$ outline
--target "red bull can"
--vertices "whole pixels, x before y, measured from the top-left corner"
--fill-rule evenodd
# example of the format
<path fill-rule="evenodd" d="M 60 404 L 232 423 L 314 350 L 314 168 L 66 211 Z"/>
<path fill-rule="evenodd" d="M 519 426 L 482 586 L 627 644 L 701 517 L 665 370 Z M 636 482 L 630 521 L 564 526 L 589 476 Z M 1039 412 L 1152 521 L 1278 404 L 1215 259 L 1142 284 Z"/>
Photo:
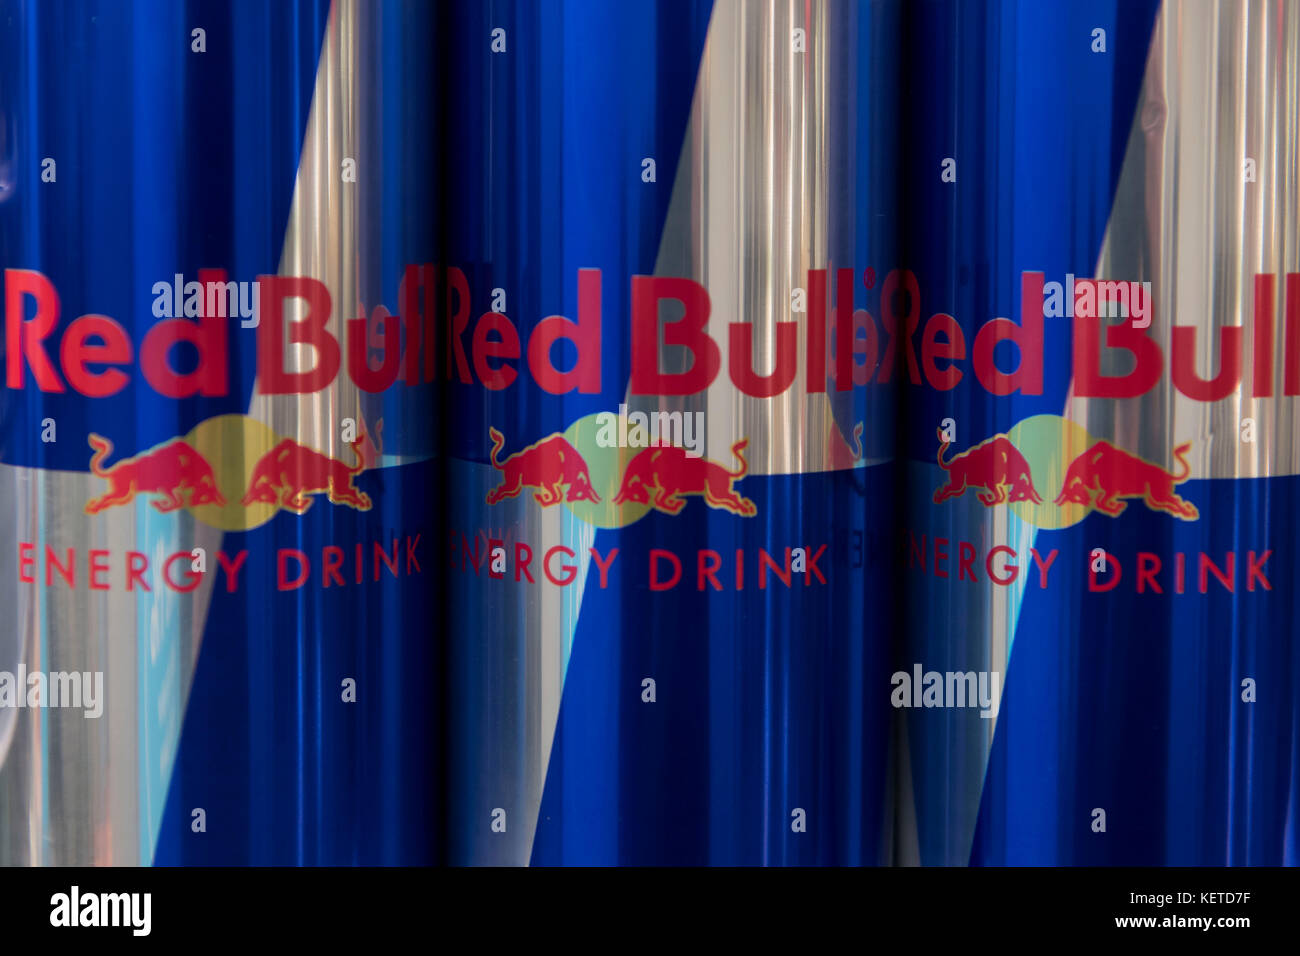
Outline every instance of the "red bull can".
<path fill-rule="evenodd" d="M 447 859 L 454 864 L 880 864 L 892 859 L 891 723 L 886 690 L 895 624 L 889 502 L 896 499 L 893 386 L 865 384 L 884 352 L 877 330 L 896 224 L 891 143 L 898 110 L 889 51 L 897 36 L 899 8 L 890 3 L 568 2 L 454 6 L 448 55 L 461 87 L 446 129 L 455 149 L 446 264 L 440 275 L 439 375 L 445 376 L 451 523 L 438 560 L 449 581 Z"/>
<path fill-rule="evenodd" d="M 1295 240 L 1300 176 L 1294 94 L 1300 11 L 1293 2 L 1205 2 L 1111 4 L 926 3 L 907 7 L 902 30 L 904 62 L 925 62 L 906 82 L 909 104 L 900 133 L 904 218 L 898 326 L 908 328 L 900 447 L 911 486 L 895 552 L 903 572 L 907 627 L 890 697 L 904 730 L 896 756 L 901 784 L 897 862 L 932 865 L 1295 865 L 1296 813 L 1296 555 L 1287 540 L 1297 509 L 1295 413 L 1300 384 L 1300 264 Z"/>
<path fill-rule="evenodd" d="M 420 3 L 71 3 L 0 2 L 0 350 L 5 379 L 0 399 L 0 593 L 11 613 L 0 633 L 0 864 L 426 864 L 439 860 L 438 643 L 428 630 L 434 607 L 434 507 L 441 485 L 434 463 L 431 274 L 435 258 L 435 132 L 423 121 L 437 101 L 427 44 L 439 42 L 434 10 Z"/>

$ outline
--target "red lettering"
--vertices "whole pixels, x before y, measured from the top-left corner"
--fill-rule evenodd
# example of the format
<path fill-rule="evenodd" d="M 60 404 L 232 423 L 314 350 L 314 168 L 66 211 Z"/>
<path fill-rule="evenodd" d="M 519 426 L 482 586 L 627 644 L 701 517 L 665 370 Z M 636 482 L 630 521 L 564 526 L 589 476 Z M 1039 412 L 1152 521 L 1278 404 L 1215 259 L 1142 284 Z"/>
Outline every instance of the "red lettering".
<path fill-rule="evenodd" d="M 1234 582 L 1235 552 L 1230 551 L 1226 553 L 1225 569 L 1221 571 L 1210 559 L 1208 554 L 1200 552 L 1198 582 L 1199 592 L 1203 594 L 1207 592 L 1208 579 L 1207 572 L 1212 573 L 1226 591 L 1234 594 Z"/>
<path fill-rule="evenodd" d="M 94 590 L 109 590 L 109 584 L 102 577 L 110 570 L 107 562 L 110 552 L 106 550 L 97 549 L 89 551 L 89 587 Z"/>
<path fill-rule="evenodd" d="M 221 302 L 221 309 L 203 310 L 198 322 L 180 318 L 166 319 L 157 323 L 149 330 L 141 344 L 140 363 L 143 377 L 156 392 L 170 398 L 184 398 L 199 394 L 207 396 L 223 396 L 228 392 L 227 323 L 219 313 L 225 313 L 224 300 L 215 295 L 211 285 L 226 282 L 226 271 L 205 269 L 198 272 L 199 281 L 208 292 L 209 299 Z M 182 342 L 193 344 L 198 356 L 196 367 L 192 372 L 183 375 L 175 372 L 169 361 L 172 346 Z M 129 341 L 125 348 L 126 356 L 118 361 L 129 361 Z"/>
<path fill-rule="evenodd" d="M 826 550 L 827 545 L 823 544 L 816 552 L 807 558 L 807 567 L 805 573 L 805 585 L 810 586 L 812 582 L 812 576 L 815 576 L 823 585 L 827 583 L 825 578 L 819 568 L 817 563 Z"/>
<path fill-rule="evenodd" d="M 223 551 L 217 551 L 219 565 L 226 575 L 226 588 L 228 593 L 233 593 L 238 590 L 238 575 L 248 556 L 248 549 L 242 549 L 232 562 Z"/>
<path fill-rule="evenodd" d="M 1253 395 L 1257 397 L 1269 397 L 1273 395 L 1273 355 L 1275 334 L 1274 307 L 1275 277 L 1271 274 L 1260 274 L 1255 276 L 1254 291 L 1253 346 Z"/>
<path fill-rule="evenodd" d="M 1108 376 L 1101 374 L 1100 318 L 1093 315 L 1081 316 L 1076 309 L 1073 333 L 1075 394 L 1080 397 L 1131 398 L 1148 392 L 1160 378 L 1163 365 L 1163 354 L 1158 344 L 1147 335 L 1145 330 L 1136 328 L 1128 321 L 1106 326 L 1106 347 L 1127 350 L 1135 359 L 1134 369 L 1126 375 Z M 1075 280 L 1077 289 L 1086 280 Z"/>
<path fill-rule="evenodd" d="M 513 383 L 518 374 L 515 369 L 503 363 L 495 366 L 489 364 L 489 358 L 499 358 L 505 360 L 514 360 L 520 358 L 520 340 L 514 324 L 504 314 L 489 312 L 481 316 L 474 330 L 472 348 L 474 369 L 486 389 L 501 390 Z M 487 337 L 494 332 L 501 336 L 499 340 L 491 340 Z"/>
<path fill-rule="evenodd" d="M 472 381 L 464 349 L 462 336 L 468 326 L 470 307 L 468 282 L 462 270 L 451 266 L 447 271 L 448 284 L 446 303 L 449 320 L 447 327 L 448 346 L 447 351 L 447 374 L 449 381 L 452 374 L 452 362 L 454 357 L 457 375 L 461 383 L 467 384 Z M 452 312 L 452 302 L 453 294 L 457 300 L 457 309 Z"/>
<path fill-rule="evenodd" d="M 545 553 L 543 561 L 543 571 L 548 580 L 558 586 L 567 586 L 575 580 L 578 568 L 574 565 L 564 563 L 561 568 L 565 575 L 562 579 L 555 576 L 550 568 L 551 560 L 554 555 L 560 553 L 571 559 L 576 557 L 575 552 L 562 544 L 551 548 Z"/>
<path fill-rule="evenodd" d="M 949 556 L 945 548 L 949 543 L 949 539 L 936 537 L 933 541 L 933 554 L 934 558 L 933 573 L 936 578 L 948 579 L 948 573 L 945 567 L 941 571 L 940 564 L 941 561 L 946 562 Z"/>
<path fill-rule="evenodd" d="M 826 393 L 826 314 L 827 276 L 826 270 L 809 270 L 808 277 L 807 350 L 806 363 L 807 393 Z"/>
<path fill-rule="evenodd" d="M 995 556 L 1000 553 L 1004 553 L 1013 558 L 1017 557 L 1015 550 L 1007 546 L 994 546 L 986 556 L 985 565 L 986 574 L 994 583 L 1005 586 L 1015 581 L 1018 576 L 1018 565 L 1007 562 L 1002 569 L 1010 572 L 1009 576 L 1002 577 L 995 574 L 993 568 L 993 561 Z"/>
<path fill-rule="evenodd" d="M 528 359 L 531 372 L 542 389 L 553 394 L 561 394 L 577 389 L 579 393 L 594 394 L 601 392 L 601 274 L 599 269 L 580 269 L 578 275 L 578 322 L 558 315 L 545 318 L 536 326 L 529 340 Z M 559 338 L 566 338 L 575 344 L 578 357 L 573 367 L 567 372 L 558 371 L 551 360 L 552 347 Z"/>
<path fill-rule="evenodd" d="M 419 343 L 423 341 L 423 382 L 431 382 L 436 374 L 436 337 L 434 325 L 437 278 L 437 270 L 430 264 L 417 265 L 407 264 L 399 292 L 402 300 L 402 316 L 406 342 L 404 367 L 406 385 L 415 387 L 420 381 Z M 419 315 L 417 292 L 422 285 L 424 293 L 424 315 Z"/>
<path fill-rule="evenodd" d="M 174 580 L 171 573 L 172 565 L 179 561 L 192 560 L 192 552 L 177 552 L 169 556 L 164 565 L 164 578 L 169 587 L 178 592 L 186 593 L 194 591 L 202 581 L 202 574 L 193 570 L 192 563 L 187 572 L 189 584 L 182 584 Z"/>
<path fill-rule="evenodd" d="M 889 339 L 881 363 L 879 383 L 888 383 L 898 359 L 900 337 L 903 343 L 909 377 L 912 384 L 920 384 L 920 374 L 912 338 L 920 322 L 919 285 L 915 276 L 910 270 L 891 270 L 882 284 L 881 297 L 882 324 Z M 899 331 L 898 317 L 893 305 L 900 282 L 908 299 L 908 308 L 905 318 L 904 331 Z"/>
<path fill-rule="evenodd" d="M 1115 575 L 1107 582 L 1099 584 L 1096 573 L 1093 568 L 1093 564 L 1089 560 L 1089 592 L 1103 592 L 1113 590 L 1119 583 L 1122 577 L 1122 567 L 1118 559 L 1112 555 L 1106 554 L 1104 560 L 1104 566 L 1107 570 L 1113 563 Z"/>
<path fill-rule="evenodd" d="M 722 587 L 715 574 L 721 567 L 721 556 L 716 550 L 704 549 L 698 552 L 697 564 L 698 568 L 697 579 L 697 590 L 703 591 L 705 587 L 705 581 L 708 580 L 714 590 L 721 591 Z M 706 568 L 706 558 L 709 560 Z"/>
<path fill-rule="evenodd" d="M 278 550 L 277 561 L 277 587 L 279 591 L 293 590 L 301 587 L 308 579 L 310 572 L 310 563 L 306 554 L 300 550 L 283 548 Z M 287 565 L 289 558 L 297 561 L 299 565 L 299 574 L 294 580 L 290 581 L 287 575 Z"/>
<path fill-rule="evenodd" d="M 1196 326 L 1174 326 L 1172 330 L 1171 354 L 1171 373 L 1174 386 L 1185 395 L 1194 400 L 1206 402 L 1217 401 L 1227 396 L 1239 386 L 1242 378 L 1242 328 L 1238 326 L 1222 326 L 1219 330 L 1219 371 L 1212 380 L 1201 379 L 1196 371 L 1196 340 L 1198 331 Z"/>
<path fill-rule="evenodd" d="M 681 565 L 679 559 L 671 552 L 661 549 L 655 548 L 650 550 L 649 584 L 652 591 L 661 591 L 675 587 L 680 580 L 681 574 Z M 669 560 L 673 568 L 673 575 L 670 581 L 664 582 L 659 579 L 658 568 L 659 561 L 665 558 Z"/>
<path fill-rule="evenodd" d="M 380 368 L 374 369 L 370 366 L 369 354 L 370 348 L 369 321 L 364 316 L 347 320 L 348 371 L 351 378 L 360 390 L 370 393 L 381 392 L 393 385 L 400 369 L 401 358 L 399 325 L 380 304 L 373 310 L 372 320 L 383 327 L 382 347 L 383 356 Z"/>
<path fill-rule="evenodd" d="M 53 548 L 46 545 L 46 568 L 45 581 L 46 587 L 52 587 L 53 573 L 56 569 L 71 589 L 75 587 L 75 552 L 73 548 L 68 548 L 66 552 L 66 567 L 58 562 Z"/>
<path fill-rule="evenodd" d="M 854 372 L 852 359 L 854 334 L 853 321 L 853 297 L 854 275 L 852 269 L 838 269 L 836 274 L 835 333 L 835 378 L 837 391 L 847 391 L 853 388 Z M 793 378 L 793 365 L 790 376 Z"/>
<path fill-rule="evenodd" d="M 917 547 L 917 541 L 914 532 L 908 531 L 909 541 L 908 564 L 909 569 L 915 568 L 918 564 L 924 574 L 927 565 L 926 556 L 926 535 L 922 534 L 920 538 L 920 548 Z"/>
<path fill-rule="evenodd" d="M 791 548 L 785 548 L 784 568 L 779 567 L 765 549 L 760 549 L 759 556 L 759 583 L 760 589 L 766 589 L 767 573 L 769 568 L 773 571 L 786 587 L 791 587 Z"/>
<path fill-rule="evenodd" d="M 740 391 L 755 397 L 764 398 L 780 394 L 790 387 L 794 379 L 797 364 L 798 334 L 798 322 L 776 322 L 776 356 L 772 373 L 766 376 L 759 375 L 753 368 L 753 324 L 748 322 L 732 322 L 729 327 L 729 372 L 732 380 Z"/>
<path fill-rule="evenodd" d="M 264 394 L 312 393 L 323 389 L 336 378 L 341 362 L 339 344 L 326 328 L 332 309 L 328 288 L 318 280 L 306 277 L 260 276 L 259 283 L 262 312 L 258 328 L 258 388 Z M 307 316 L 288 325 L 289 343 L 311 345 L 317 354 L 315 368 L 304 372 L 290 372 L 285 370 L 285 300 L 298 297 L 307 303 Z"/>
<path fill-rule="evenodd" d="M 527 578 L 528 583 L 535 583 L 533 578 L 528 568 L 532 555 L 531 549 L 527 544 L 520 542 L 515 542 L 515 559 L 516 563 L 515 574 L 515 580 L 519 583 L 521 574 Z"/>
<path fill-rule="evenodd" d="M 344 554 L 342 547 L 332 546 L 322 547 L 322 587 L 327 589 L 333 585 L 343 586 L 345 582 L 339 571 L 343 564 Z"/>
<path fill-rule="evenodd" d="M 704 331 L 711 309 L 707 291 L 699 284 L 687 278 L 634 276 L 632 280 L 631 309 L 631 369 L 629 391 L 635 395 L 688 395 L 704 391 L 716 378 L 721 362 L 718 346 Z M 674 299 L 685 307 L 684 317 L 663 327 L 664 345 L 685 347 L 691 353 L 691 367 L 685 372 L 672 374 L 661 372 L 659 365 L 659 304 L 662 299 Z"/>
<path fill-rule="evenodd" d="M 1271 555 L 1271 549 L 1264 552 L 1257 557 L 1254 551 L 1248 551 L 1248 572 L 1247 585 L 1248 591 L 1254 591 L 1256 578 L 1260 581 L 1265 590 L 1272 590 L 1271 585 L 1263 571 L 1263 566 Z"/>
<path fill-rule="evenodd" d="M 379 581 L 381 576 L 380 565 L 381 560 L 395 578 L 399 577 L 398 562 L 398 538 L 392 538 L 392 550 L 391 561 L 385 548 L 378 542 L 373 542 L 372 558 L 373 566 L 373 581 Z"/>
<path fill-rule="evenodd" d="M 862 361 L 853 363 L 853 386 L 862 386 L 868 384 L 877 367 L 879 346 L 875 320 L 868 311 L 856 309 L 853 314 L 853 355 L 862 357 Z"/>
<path fill-rule="evenodd" d="M 589 551 L 593 561 L 597 566 L 600 572 L 599 581 L 599 587 L 604 590 L 607 586 L 607 577 L 608 571 L 618 553 L 619 549 L 615 547 L 610 553 L 608 558 L 603 559 L 598 550 L 592 547 Z"/>
<path fill-rule="evenodd" d="M 18 389 L 24 386 L 23 358 L 32 370 L 38 389 L 49 392 L 63 392 L 65 387 L 59 378 L 41 344 L 56 325 L 60 308 L 57 292 L 47 278 L 37 271 L 8 269 L 4 271 L 6 312 L 6 362 L 8 387 Z M 24 321 L 23 296 L 31 296 L 36 302 L 36 315 L 30 320 Z"/>
<path fill-rule="evenodd" d="M 1043 381 L 1043 297 L 1044 273 L 1026 271 L 1022 276 L 1022 304 L 1020 325 L 1007 318 L 996 318 L 985 324 L 976 335 L 972 353 L 974 370 L 981 385 L 992 394 L 1002 396 L 1018 391 L 1025 395 L 1042 395 Z M 1019 362 L 1015 372 L 1005 373 L 996 367 L 993 356 L 996 345 L 1005 340 L 1013 342 L 1019 351 Z"/>
<path fill-rule="evenodd" d="M 1285 303 L 1284 390 L 1286 395 L 1300 395 L 1300 273 L 1287 273 L 1285 281 Z"/>
<path fill-rule="evenodd" d="M 1138 565 L 1137 570 L 1136 590 L 1139 594 L 1144 593 L 1147 585 L 1157 594 L 1162 594 L 1163 592 L 1156 578 L 1161 566 L 1160 558 L 1153 553 L 1142 551 L 1137 554 Z"/>
<path fill-rule="evenodd" d="M 35 563 L 34 551 L 36 546 L 32 543 L 19 543 L 19 560 L 20 582 L 25 583 L 36 583 L 35 575 L 28 571 L 29 568 L 34 569 Z"/>
<path fill-rule="evenodd" d="M 1044 561 L 1036 548 L 1031 548 L 1031 556 L 1034 562 L 1038 566 L 1040 577 L 1040 589 L 1046 589 L 1047 585 L 1047 575 L 1058 554 L 1058 549 L 1053 549 Z"/>
<path fill-rule="evenodd" d="M 929 319 L 923 334 L 921 360 L 927 383 L 933 388 L 946 391 L 955 387 L 963 379 L 963 372 L 951 364 L 940 370 L 937 360 L 963 360 L 966 356 L 966 345 L 962 329 L 951 315 L 938 312 Z M 943 341 L 938 340 L 943 335 Z"/>
<path fill-rule="evenodd" d="M 126 591 L 133 592 L 136 581 L 146 593 L 152 590 L 142 576 L 148 568 L 148 559 L 145 554 L 134 551 L 127 551 L 127 568 Z"/>
<path fill-rule="evenodd" d="M 976 549 L 971 542 L 959 542 L 959 580 L 965 580 L 969 574 L 969 580 L 976 581 L 977 577 L 974 573 L 972 565 L 976 555 Z"/>
<path fill-rule="evenodd" d="M 85 315 L 75 320 L 68 326 L 60 346 L 60 356 L 65 375 L 73 389 L 89 397 L 106 397 L 121 391 L 129 381 L 128 374 L 116 369 L 110 369 L 100 372 L 91 372 L 87 366 L 91 364 L 121 365 L 131 362 L 132 352 L 131 343 L 124 329 L 114 320 L 102 315 Z M 88 344 L 87 339 L 96 338 L 103 344 L 96 345 Z"/>

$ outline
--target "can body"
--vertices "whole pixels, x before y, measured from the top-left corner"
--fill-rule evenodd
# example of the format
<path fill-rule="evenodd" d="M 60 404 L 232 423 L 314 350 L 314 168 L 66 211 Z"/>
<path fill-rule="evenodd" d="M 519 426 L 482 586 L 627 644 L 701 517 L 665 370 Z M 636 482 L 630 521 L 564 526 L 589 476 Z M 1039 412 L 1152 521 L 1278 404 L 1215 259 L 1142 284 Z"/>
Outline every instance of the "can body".
<path fill-rule="evenodd" d="M 955 382 L 923 367 L 905 392 L 904 453 L 913 488 L 900 546 L 907 593 L 907 746 L 899 752 L 916 810 L 912 861 L 925 864 L 1206 865 L 1295 863 L 1296 591 L 1296 562 L 1289 540 L 1296 504 L 1297 221 L 1296 6 L 1288 3 L 934 4 L 910 7 L 904 30 L 906 51 L 929 55 L 934 68 L 915 77 L 904 135 L 905 194 L 913 211 L 901 242 L 919 294 L 917 349 L 931 326 L 959 330 L 964 349 Z"/>
<path fill-rule="evenodd" d="M 632 864 L 879 863 L 892 853 L 887 780 L 890 718 L 884 694 L 893 632 L 883 525 L 894 486 L 891 386 L 862 382 L 882 359 L 875 325 L 894 226 L 888 137 L 892 130 L 891 5 L 763 3 L 514 3 L 458 10 L 453 31 L 461 96 L 446 131 L 459 148 L 448 237 L 450 466 L 454 522 L 446 544 L 452 590 L 448 677 L 448 852 L 451 862 Z"/>
<path fill-rule="evenodd" d="M 0 398 L 4 532 L 2 591 L 17 627 L 5 630 L 0 670 L 15 678 L 0 710 L 0 863 L 47 864 L 432 862 L 436 855 L 436 649 L 428 634 L 433 443 L 427 370 L 384 362 L 397 350 L 418 355 L 420 267 L 432 259 L 431 129 L 411 120 L 430 111 L 432 82 L 421 46 L 432 34 L 431 13 L 418 5 L 85 3 L 0 4 L 4 68 L 0 98 L 0 263 L 4 270 L 6 388 Z"/>

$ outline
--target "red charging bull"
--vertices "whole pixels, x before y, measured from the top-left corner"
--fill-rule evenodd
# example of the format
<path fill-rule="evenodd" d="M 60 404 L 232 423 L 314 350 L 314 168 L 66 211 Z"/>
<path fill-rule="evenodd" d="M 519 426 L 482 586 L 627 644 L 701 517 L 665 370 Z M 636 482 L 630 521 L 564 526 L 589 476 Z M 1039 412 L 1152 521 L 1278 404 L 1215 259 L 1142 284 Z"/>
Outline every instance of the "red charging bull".
<path fill-rule="evenodd" d="M 432 127 L 408 119 L 433 113 L 437 79 L 426 66 L 440 29 L 428 4 L 313 0 L 289 3 L 24 3 L 0 1 L 0 315 L 0 597 L 10 612 L 0 633 L 0 865 L 435 863 L 439 858 L 438 645 L 429 628 L 437 585 L 433 505 L 441 488 L 433 462 L 432 287 L 437 160 Z"/>
<path fill-rule="evenodd" d="M 566 500 L 600 502 L 600 497 L 592 487 L 587 467 L 580 453 L 560 434 L 555 434 L 507 457 L 505 461 L 499 463 L 497 456 L 504 445 L 504 437 L 494 428 L 489 430 L 493 442 L 490 457 L 492 467 L 502 473 L 502 483 L 487 494 L 486 503 L 492 505 L 519 495 L 525 487 L 537 488 L 533 498 L 540 507 L 547 507 Z"/>
<path fill-rule="evenodd" d="M 160 513 L 207 504 L 225 505 L 226 501 L 217 487 L 211 464 L 187 442 L 179 439 L 153 451 L 115 463 L 111 468 L 105 468 L 103 463 L 112 452 L 112 443 L 101 436 L 90 434 L 87 441 L 95 451 L 89 464 L 92 474 L 109 481 L 109 490 L 88 502 L 85 508 L 86 514 L 95 514 L 106 508 L 130 503 L 138 493 L 158 495 L 151 503 Z"/>

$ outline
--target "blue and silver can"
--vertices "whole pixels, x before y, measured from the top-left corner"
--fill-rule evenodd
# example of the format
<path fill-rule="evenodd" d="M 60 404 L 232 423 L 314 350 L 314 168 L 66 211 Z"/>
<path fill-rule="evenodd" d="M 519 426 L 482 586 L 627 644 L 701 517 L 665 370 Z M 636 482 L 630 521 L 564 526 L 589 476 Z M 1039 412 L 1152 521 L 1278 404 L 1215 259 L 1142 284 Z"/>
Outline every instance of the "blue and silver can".
<path fill-rule="evenodd" d="M 86 2 L 0 3 L 0 248 L 5 386 L 0 392 L 0 729 L 0 864 L 427 863 L 438 859 L 438 651 L 433 626 L 435 500 L 431 299 L 435 241 L 433 9 L 424 4 Z"/>
<path fill-rule="evenodd" d="M 880 312 L 895 231 L 896 5 L 881 3 L 666 2 L 546 2 L 456 6 L 449 40 L 459 92 L 445 131 L 453 143 L 445 312 L 451 530 L 442 560 L 451 577 L 447 704 L 448 858 L 452 863 L 543 864 L 887 863 L 893 854 L 887 693 L 894 625 L 889 535 L 895 487 L 892 384 L 868 384 L 888 362 Z"/>

